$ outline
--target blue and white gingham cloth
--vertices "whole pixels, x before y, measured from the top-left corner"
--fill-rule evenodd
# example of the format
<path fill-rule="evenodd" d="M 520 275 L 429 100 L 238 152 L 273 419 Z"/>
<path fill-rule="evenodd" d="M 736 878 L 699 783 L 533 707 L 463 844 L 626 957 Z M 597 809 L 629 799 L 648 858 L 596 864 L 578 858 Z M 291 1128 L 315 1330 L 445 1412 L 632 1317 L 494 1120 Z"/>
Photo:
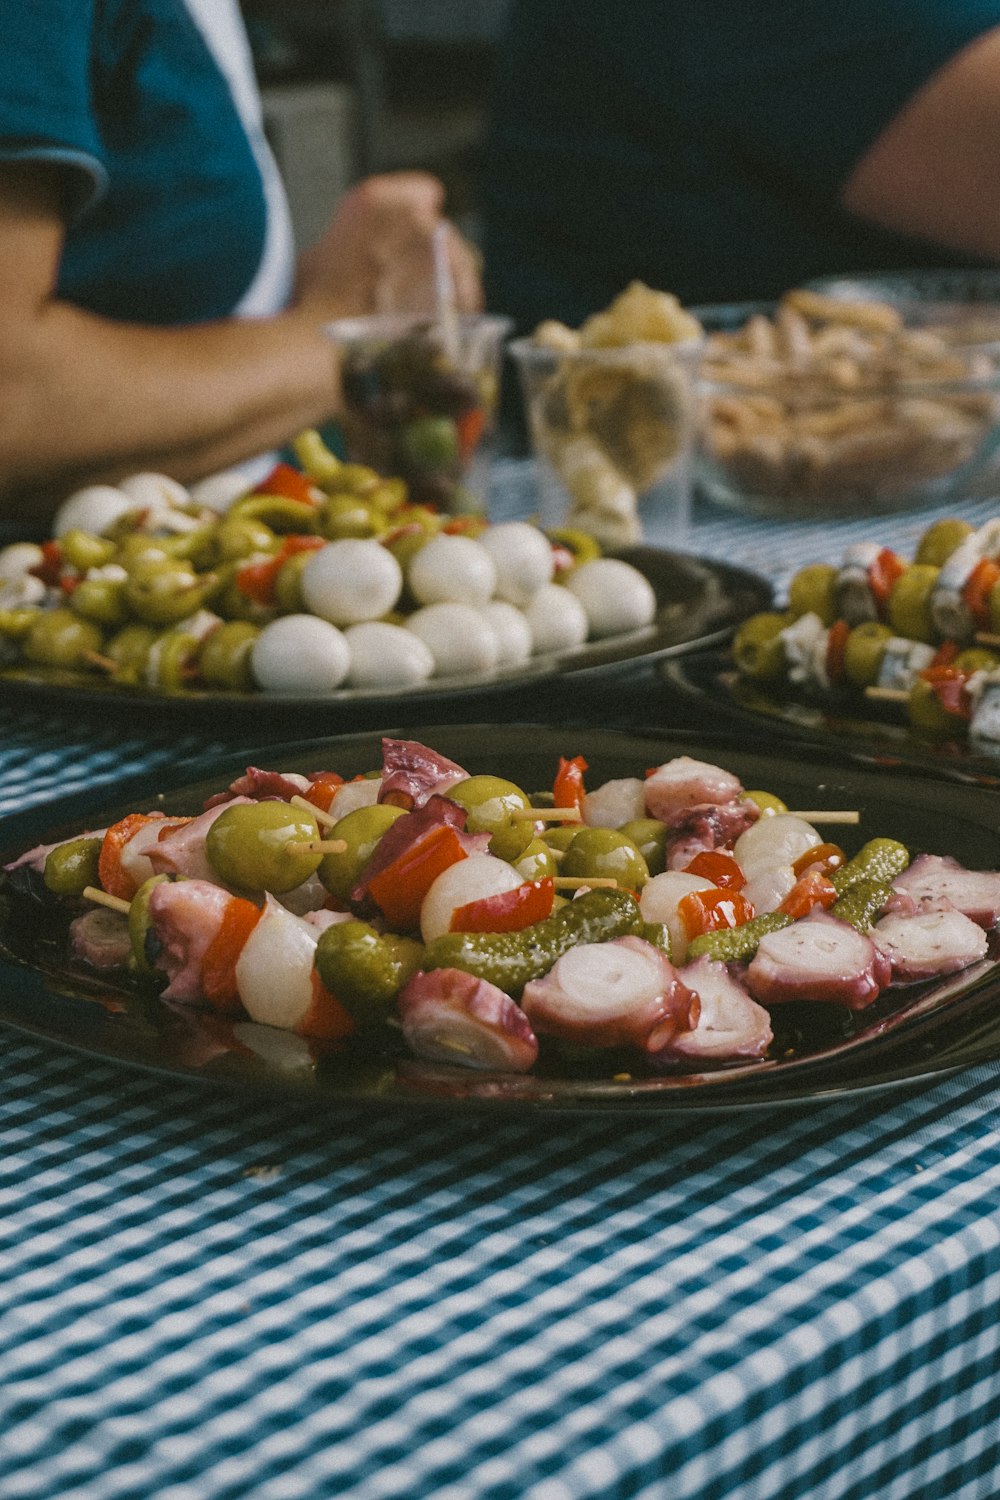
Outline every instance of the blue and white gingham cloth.
<path fill-rule="evenodd" d="M 997 1500 L 1000 1474 L 1000 1062 L 904 1090 L 757 1114 L 679 1118 L 411 1113 L 250 1101 L 90 1059 L 0 1029 L 0 1500 Z M 222 749 L 198 732 L 123 739 L 116 726 L 0 701 L 0 812 Z M 691 549 L 769 573 L 780 587 L 794 568 L 873 535 L 863 521 L 801 530 L 697 512 Z M 906 551 L 933 515 L 879 527 L 877 538 Z M 530 475 L 509 466 L 507 513 L 530 509 Z"/>

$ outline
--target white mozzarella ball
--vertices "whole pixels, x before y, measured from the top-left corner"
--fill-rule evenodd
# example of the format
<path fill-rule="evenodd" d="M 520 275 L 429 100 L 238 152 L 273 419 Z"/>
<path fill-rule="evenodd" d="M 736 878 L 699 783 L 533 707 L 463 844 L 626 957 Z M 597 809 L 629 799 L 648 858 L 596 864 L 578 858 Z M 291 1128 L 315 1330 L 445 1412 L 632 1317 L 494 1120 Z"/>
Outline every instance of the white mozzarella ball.
<path fill-rule="evenodd" d="M 414 597 L 420 604 L 427 605 L 440 602 L 454 602 L 472 605 L 482 604 L 491 599 L 495 591 L 497 579 L 492 556 L 480 542 L 466 536 L 438 534 L 418 550 L 410 564 L 406 580 Z"/>
<path fill-rule="evenodd" d="M 435 676 L 486 676 L 496 671 L 501 656 L 496 634 L 481 612 L 469 605 L 449 601 L 426 606 L 409 617 L 407 627 L 424 642 L 431 652 L 435 663 Z"/>
<path fill-rule="evenodd" d="M 44 554 L 41 547 L 34 543 L 17 542 L 0 549 L 0 582 L 17 582 L 30 570 L 44 561 Z"/>
<path fill-rule="evenodd" d="M 565 585 L 581 603 L 586 613 L 591 638 L 600 638 L 639 629 L 650 624 L 656 616 L 656 595 L 648 579 L 636 568 L 620 559 L 601 557 L 584 563 L 569 574 Z"/>
<path fill-rule="evenodd" d="M 533 641 L 531 630 L 523 612 L 510 603 L 496 598 L 482 606 L 482 615 L 496 635 L 499 649 L 498 666 L 509 667 L 520 665 L 529 659 L 532 653 Z"/>
<path fill-rule="evenodd" d="M 420 928 L 424 943 L 449 932 L 454 910 L 471 902 L 511 891 L 523 884 L 523 878 L 509 863 L 487 853 L 468 856 L 445 869 L 432 883 L 421 905 Z"/>
<path fill-rule="evenodd" d="M 639 899 L 640 913 L 646 922 L 666 924 L 670 936 L 671 960 L 674 964 L 683 964 L 688 943 L 687 931 L 678 912 L 678 903 L 691 892 L 715 889 L 711 881 L 682 871 L 668 871 L 651 878 L 643 888 Z"/>
<path fill-rule="evenodd" d="M 344 633 L 351 654 L 351 663 L 347 678 L 348 686 L 367 688 L 410 687 L 424 681 L 433 674 L 435 664 L 433 655 L 425 643 L 410 630 L 384 621 L 368 621 L 349 626 Z"/>
<path fill-rule="evenodd" d="M 403 586 L 402 569 L 393 554 L 375 540 L 347 538 L 331 542 L 313 553 L 300 574 L 302 598 L 310 611 L 335 625 L 342 626 L 380 618 L 395 606 Z"/>
<path fill-rule="evenodd" d="M 79 529 L 92 533 L 100 534 L 135 507 L 134 501 L 118 487 L 98 483 L 81 489 L 70 496 L 58 509 L 52 523 L 52 534 L 57 539 L 71 530 Z"/>
<path fill-rule="evenodd" d="M 164 506 L 183 506 L 188 504 L 191 498 L 189 492 L 179 481 L 161 473 L 141 472 L 130 476 L 121 482 L 119 487 L 131 500 L 134 507 L 160 508 Z"/>
<path fill-rule="evenodd" d="M 532 635 L 534 654 L 569 650 L 582 645 L 588 637 L 588 622 L 584 608 L 576 596 L 560 585 L 552 583 L 544 586 L 536 592 L 526 607 L 524 612 Z"/>
<path fill-rule="evenodd" d="M 323 695 L 336 689 L 346 678 L 350 665 L 350 652 L 343 633 L 327 621 L 307 614 L 293 614 L 277 618 L 264 627 L 254 644 L 251 655 L 251 669 L 256 683 L 265 692 L 307 695 Z"/>
<path fill-rule="evenodd" d="M 541 587 L 553 580 L 555 560 L 551 543 L 541 530 L 527 522 L 506 522 L 489 527 L 479 540 L 492 558 L 496 572 L 496 597 L 522 608 Z"/>

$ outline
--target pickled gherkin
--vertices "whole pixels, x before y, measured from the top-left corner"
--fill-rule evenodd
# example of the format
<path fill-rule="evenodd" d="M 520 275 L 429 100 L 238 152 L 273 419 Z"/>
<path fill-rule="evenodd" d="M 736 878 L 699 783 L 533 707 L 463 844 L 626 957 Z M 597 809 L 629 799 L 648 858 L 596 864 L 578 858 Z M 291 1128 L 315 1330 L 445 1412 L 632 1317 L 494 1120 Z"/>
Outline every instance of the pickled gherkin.
<path fill-rule="evenodd" d="M 761 914 L 744 923 L 732 928 L 723 928 L 702 934 L 692 940 L 687 949 L 687 962 L 702 956 L 724 963 L 750 960 L 763 937 L 790 925 L 794 919 L 779 910 Z"/>
<path fill-rule="evenodd" d="M 325 987 L 332 992 L 362 1029 L 382 1024 L 387 1019 L 398 992 L 421 966 L 424 948 L 417 940 L 391 933 L 381 934 L 368 923 L 356 919 L 332 925 L 320 935 L 315 956 L 316 969 Z"/>
<path fill-rule="evenodd" d="M 888 838 L 875 838 L 867 842 L 858 853 L 838 869 L 831 872 L 829 877 L 839 897 L 859 881 L 889 883 L 909 865 L 910 859 L 909 852 L 902 843 Z"/>
<path fill-rule="evenodd" d="M 635 898 L 628 892 L 604 888 L 587 891 L 540 922 L 514 933 L 448 933 L 426 945 L 423 964 L 424 969 L 457 968 L 489 982 L 516 999 L 530 981 L 546 974 L 563 954 L 576 945 L 605 942 L 621 936 L 644 936 L 644 923 Z"/>
<path fill-rule="evenodd" d="M 892 889 L 891 880 L 884 880 L 861 878 L 852 883 L 830 909 L 830 915 L 850 924 L 861 932 L 866 932 L 881 913 L 890 897 Z"/>

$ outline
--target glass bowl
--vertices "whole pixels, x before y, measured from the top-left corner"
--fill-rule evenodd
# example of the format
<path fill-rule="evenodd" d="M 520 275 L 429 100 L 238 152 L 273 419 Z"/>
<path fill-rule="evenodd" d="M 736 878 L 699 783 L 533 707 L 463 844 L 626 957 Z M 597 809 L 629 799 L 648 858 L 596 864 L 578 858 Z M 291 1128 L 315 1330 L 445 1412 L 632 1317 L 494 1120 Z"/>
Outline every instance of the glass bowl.
<path fill-rule="evenodd" d="M 694 308 L 708 335 L 699 374 L 695 470 L 697 488 L 714 502 L 752 514 L 815 519 L 817 515 L 885 514 L 1000 494 L 1000 276 L 978 299 L 965 295 L 968 286 L 958 279 L 951 283 L 935 277 L 841 278 L 799 289 L 775 304 L 751 303 Z"/>
<path fill-rule="evenodd" d="M 503 344 L 513 324 L 505 317 L 471 314 L 443 322 L 427 317 L 379 315 L 341 320 L 328 324 L 325 331 L 342 353 L 343 416 L 340 423 L 349 459 L 406 482 L 410 501 L 453 514 L 485 513 L 489 470 L 498 404 Z"/>
<path fill-rule="evenodd" d="M 589 532 L 611 549 L 644 542 L 684 549 L 688 535 L 694 419 L 694 378 L 700 339 L 562 348 L 524 337 L 509 344 L 519 375 L 538 478 L 539 518 L 542 527 L 572 527 Z"/>

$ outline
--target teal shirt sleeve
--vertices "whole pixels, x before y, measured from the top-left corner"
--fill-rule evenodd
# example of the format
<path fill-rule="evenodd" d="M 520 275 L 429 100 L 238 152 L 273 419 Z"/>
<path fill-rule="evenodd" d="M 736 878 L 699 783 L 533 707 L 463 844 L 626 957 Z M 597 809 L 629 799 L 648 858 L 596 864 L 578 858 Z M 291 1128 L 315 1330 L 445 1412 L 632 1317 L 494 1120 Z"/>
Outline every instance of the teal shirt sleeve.
<path fill-rule="evenodd" d="M 0 160 L 48 160 L 66 168 L 75 207 L 79 208 L 95 200 L 106 188 L 107 174 L 91 96 L 90 45 L 96 0 L 0 0 Z"/>

